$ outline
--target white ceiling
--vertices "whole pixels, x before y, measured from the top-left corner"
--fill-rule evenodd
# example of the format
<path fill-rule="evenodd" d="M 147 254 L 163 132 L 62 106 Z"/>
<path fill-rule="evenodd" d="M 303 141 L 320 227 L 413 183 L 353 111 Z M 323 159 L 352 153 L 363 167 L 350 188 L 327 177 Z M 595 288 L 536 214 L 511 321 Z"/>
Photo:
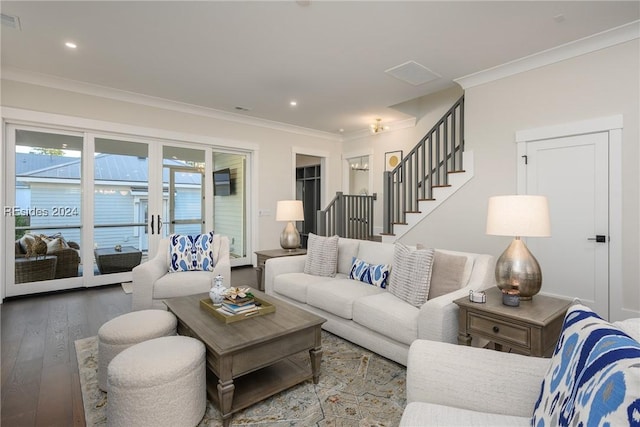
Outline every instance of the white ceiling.
<path fill-rule="evenodd" d="M 386 123 L 409 119 L 409 115 L 391 107 L 452 86 L 457 79 L 638 20 L 640 7 L 639 1 L 409 1 L 308 1 L 195 1 L 103 1 L 1 1 L 1 13 L 20 17 L 21 31 L 2 26 L 1 63 L 4 73 L 34 72 L 208 108 L 255 117 L 331 133 L 363 130 L 378 117 Z M 418 86 L 401 81 L 384 71 L 413 60 L 441 77 Z M 70 39 L 79 45 L 72 51 L 63 45 Z M 291 99 L 299 102 L 295 108 L 289 105 Z M 248 108 L 246 112 L 237 111 L 236 107 Z"/>

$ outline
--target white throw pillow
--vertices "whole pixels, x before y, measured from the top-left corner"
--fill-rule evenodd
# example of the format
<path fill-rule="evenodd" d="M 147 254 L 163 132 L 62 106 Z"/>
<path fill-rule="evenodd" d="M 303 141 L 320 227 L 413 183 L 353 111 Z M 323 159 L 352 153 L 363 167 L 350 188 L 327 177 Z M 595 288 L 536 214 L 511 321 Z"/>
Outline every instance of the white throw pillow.
<path fill-rule="evenodd" d="M 328 237 L 318 236 L 310 232 L 307 245 L 307 257 L 305 262 L 304 273 L 317 276 L 333 277 L 336 276 L 338 255 L 338 235 Z"/>
<path fill-rule="evenodd" d="M 19 243 L 22 250 L 22 253 L 26 253 L 31 244 L 35 241 L 35 237 L 33 235 L 29 234 L 25 234 L 20 238 Z"/>
<path fill-rule="evenodd" d="M 430 249 L 412 250 L 407 246 L 401 243 L 396 243 L 395 247 L 393 263 L 393 269 L 390 275 L 389 292 L 395 296 L 414 306 L 419 308 L 426 302 L 429 291 L 435 249 Z"/>
<path fill-rule="evenodd" d="M 47 244 L 47 253 L 53 253 L 59 251 L 64 248 L 61 238 L 57 237 L 55 238 L 51 238 L 43 239 Z"/>

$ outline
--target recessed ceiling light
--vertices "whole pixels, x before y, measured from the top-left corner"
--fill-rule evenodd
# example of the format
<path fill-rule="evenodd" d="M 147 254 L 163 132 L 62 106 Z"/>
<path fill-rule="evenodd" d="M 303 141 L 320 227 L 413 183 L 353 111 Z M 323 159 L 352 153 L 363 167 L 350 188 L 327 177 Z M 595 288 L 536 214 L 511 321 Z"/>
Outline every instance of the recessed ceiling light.
<path fill-rule="evenodd" d="M 77 47 L 77 45 L 75 43 L 71 42 L 67 42 L 66 41 L 65 46 L 71 49 L 76 49 Z"/>
<path fill-rule="evenodd" d="M 294 107 L 297 106 L 297 101 L 293 100 L 291 101 L 290 102 L 290 106 Z"/>

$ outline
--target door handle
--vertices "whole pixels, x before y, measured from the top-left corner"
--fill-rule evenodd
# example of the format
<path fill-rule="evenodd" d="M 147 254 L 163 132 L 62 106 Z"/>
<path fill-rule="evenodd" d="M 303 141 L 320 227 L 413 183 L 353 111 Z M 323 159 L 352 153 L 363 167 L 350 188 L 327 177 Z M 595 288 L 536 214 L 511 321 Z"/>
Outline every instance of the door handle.
<path fill-rule="evenodd" d="M 151 215 L 151 233 L 152 235 L 155 234 L 154 231 L 154 215 Z"/>
<path fill-rule="evenodd" d="M 606 243 L 606 236 L 604 235 L 596 235 L 595 237 L 589 238 L 586 240 L 594 241 L 600 243 Z"/>
<path fill-rule="evenodd" d="M 159 235 L 162 228 L 162 225 L 161 218 L 158 214 L 157 217 L 157 223 L 158 233 Z"/>

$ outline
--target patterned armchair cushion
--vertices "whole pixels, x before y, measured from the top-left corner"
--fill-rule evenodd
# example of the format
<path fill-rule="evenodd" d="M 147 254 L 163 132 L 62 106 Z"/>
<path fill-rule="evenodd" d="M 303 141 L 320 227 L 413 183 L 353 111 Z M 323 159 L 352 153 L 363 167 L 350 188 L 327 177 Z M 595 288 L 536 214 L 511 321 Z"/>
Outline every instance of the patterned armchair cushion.
<path fill-rule="evenodd" d="M 535 427 L 552 426 L 598 425 L 603 426 L 637 425 L 640 421 L 640 344 L 621 330 L 602 319 L 590 309 L 582 305 L 573 305 L 566 314 L 562 331 L 552 358 L 550 367 L 543 381 L 540 394 L 535 406 L 531 425 Z"/>
<path fill-rule="evenodd" d="M 200 271 L 213 271 L 215 265 L 214 250 L 214 232 L 197 235 L 185 235 L 173 234 L 169 236 L 169 247 L 170 257 L 169 272 Z"/>

